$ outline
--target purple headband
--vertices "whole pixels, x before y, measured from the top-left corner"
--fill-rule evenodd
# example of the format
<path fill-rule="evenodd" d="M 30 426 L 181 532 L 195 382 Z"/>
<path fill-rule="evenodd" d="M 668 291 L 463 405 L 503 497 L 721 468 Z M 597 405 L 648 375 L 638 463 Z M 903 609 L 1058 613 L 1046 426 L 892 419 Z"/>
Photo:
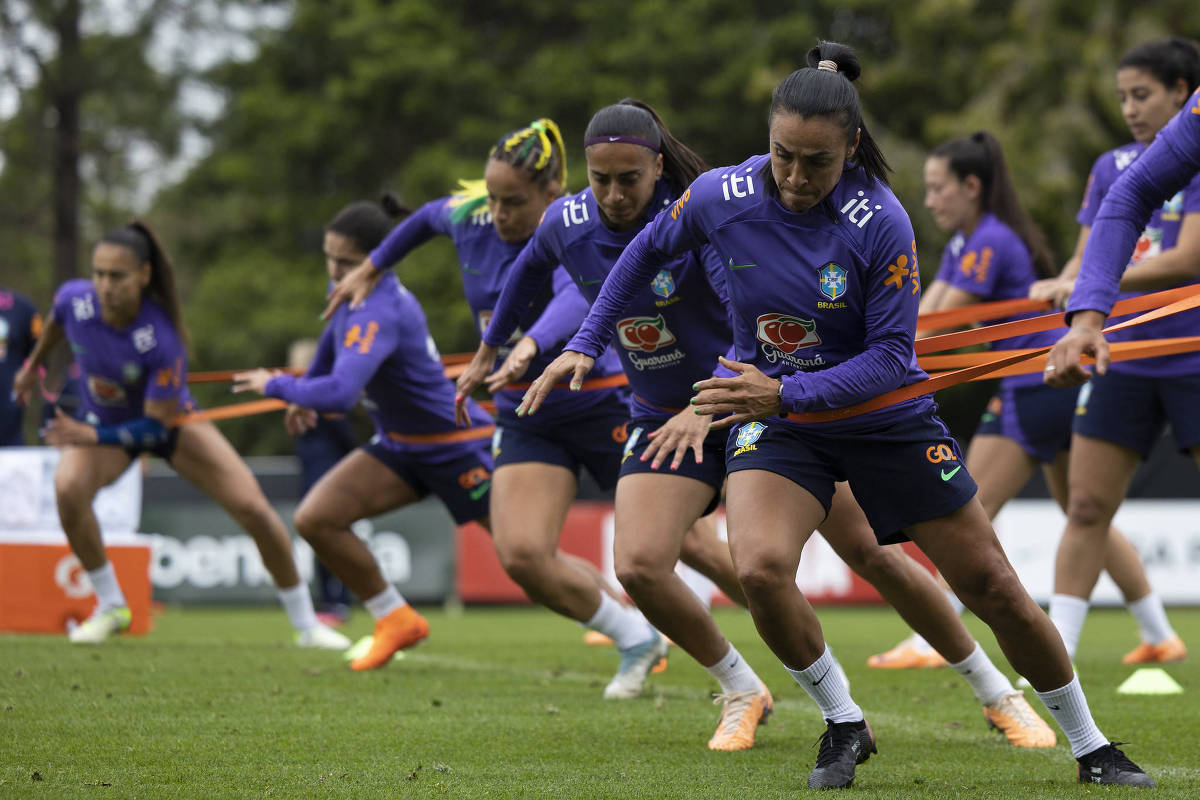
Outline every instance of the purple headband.
<path fill-rule="evenodd" d="M 619 136 L 603 135 L 590 138 L 585 141 L 585 148 L 596 144 L 607 143 L 628 143 L 644 147 L 654 152 L 660 152 L 660 145 L 644 139 L 630 136 Z"/>

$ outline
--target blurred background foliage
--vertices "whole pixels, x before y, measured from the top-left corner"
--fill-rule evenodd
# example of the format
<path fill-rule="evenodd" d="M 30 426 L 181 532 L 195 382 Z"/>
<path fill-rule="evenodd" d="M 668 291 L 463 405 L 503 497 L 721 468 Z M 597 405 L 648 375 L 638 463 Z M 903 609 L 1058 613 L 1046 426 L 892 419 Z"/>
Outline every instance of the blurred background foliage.
<path fill-rule="evenodd" d="M 765 116 L 772 88 L 820 37 L 856 47 L 865 68 L 859 86 L 870 127 L 894 167 L 893 185 L 914 219 L 925 277 L 930 278 L 946 240 L 922 208 L 921 168 L 927 150 L 945 139 L 986 127 L 1004 144 L 1022 198 L 1064 262 L 1078 235 L 1074 217 L 1090 166 L 1099 153 L 1129 140 L 1115 97 L 1115 65 L 1123 50 L 1143 40 L 1174 34 L 1200 37 L 1194 0 L 842 0 L 792 4 L 746 0 L 637 0 L 633 2 L 547 3 L 536 0 L 296 0 L 292 2 L 43 0 L 0 0 L 3 57 L 0 61 L 0 157 L 0 284 L 27 291 L 43 309 L 64 276 L 86 274 L 90 241 L 136 213 L 157 226 L 176 262 L 192 344 L 192 370 L 283 364 L 291 340 L 319 334 L 325 284 L 320 248 L 323 224 L 345 203 L 391 191 L 413 206 L 445 195 L 460 178 L 479 178 L 488 148 L 501 134 L 543 115 L 560 122 L 569 147 L 571 191 L 585 186 L 581 134 L 594 110 L 629 95 L 655 105 L 675 134 L 716 166 L 766 150 Z M 442 352 L 470 351 L 477 342 L 448 241 L 432 241 L 401 263 L 397 272 L 422 301 Z M 273 416 L 222 424 L 237 446 L 247 453 L 288 452 L 281 425 Z M 988 387 L 976 386 L 941 400 L 957 431 L 971 424 Z M 79 185 L 64 201 L 64 163 L 74 152 Z M 212 391 L 198 393 L 203 404 L 227 402 Z M 75 98 L 78 119 L 63 112 Z"/>

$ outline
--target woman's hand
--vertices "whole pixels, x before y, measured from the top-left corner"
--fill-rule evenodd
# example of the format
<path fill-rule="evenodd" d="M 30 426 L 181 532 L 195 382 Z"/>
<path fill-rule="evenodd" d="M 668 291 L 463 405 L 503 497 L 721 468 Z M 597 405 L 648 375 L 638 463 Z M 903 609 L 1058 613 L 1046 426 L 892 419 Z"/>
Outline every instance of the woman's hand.
<path fill-rule="evenodd" d="M 491 346 L 481 342 L 476 352 L 464 370 L 456 380 L 455 414 L 456 424 L 461 427 L 470 427 L 471 423 L 470 416 L 466 406 L 467 399 L 486 379 L 494 364 L 499 348 Z"/>
<path fill-rule="evenodd" d="M 1049 301 L 1055 308 L 1063 308 L 1073 291 L 1075 283 L 1074 279 L 1059 277 L 1035 281 L 1030 287 L 1028 295 L 1031 299 Z"/>
<path fill-rule="evenodd" d="M 344 302 L 349 301 L 351 309 L 358 307 L 375 288 L 386 271 L 377 269 L 368 257 L 359 265 L 345 274 L 335 285 L 331 293 L 326 307 L 322 314 L 322 319 L 328 320 L 336 309 Z"/>
<path fill-rule="evenodd" d="M 13 398 L 19 405 L 28 406 L 38 383 L 37 367 L 31 366 L 27 360 L 14 377 L 11 392 Z"/>
<path fill-rule="evenodd" d="M 279 370 L 269 370 L 264 367 L 233 374 L 233 382 L 232 393 L 253 392 L 265 396 L 265 389 L 268 382 L 273 378 L 284 374 Z"/>
<path fill-rule="evenodd" d="M 485 380 L 487 390 L 491 393 L 499 392 L 505 385 L 517 381 L 525 374 L 531 361 L 538 354 L 539 350 L 537 343 L 528 336 L 523 336 L 514 346 L 501 366 Z"/>
<path fill-rule="evenodd" d="M 694 414 L 712 416 L 723 414 L 731 415 L 712 423 L 712 429 L 727 428 L 748 421 L 778 415 L 782 409 L 780 394 L 781 381 L 767 376 L 751 364 L 729 360 L 720 356 L 719 363 L 738 374 L 733 378 L 712 378 L 696 383 L 693 388 L 699 393 L 691 400 Z"/>
<path fill-rule="evenodd" d="M 689 449 L 693 452 L 697 465 L 703 462 L 703 446 L 712 421 L 711 416 L 699 414 L 690 408 L 686 408 L 670 418 L 658 429 L 648 434 L 649 443 L 639 458 L 643 462 L 653 457 L 651 468 L 657 470 L 669 454 L 673 454 L 670 469 L 677 470 L 682 463 Z"/>
<path fill-rule="evenodd" d="M 1109 362 L 1109 345 L 1101 331 L 1106 316 L 1097 311 L 1082 311 L 1074 313 L 1070 330 L 1055 344 L 1047 355 L 1043 379 L 1046 384 L 1059 388 L 1079 386 L 1091 378 L 1091 374 L 1081 363 L 1082 356 L 1086 354 L 1095 357 L 1095 373 L 1102 376 L 1106 373 Z"/>
<path fill-rule="evenodd" d="M 95 427 L 75 419 L 66 414 L 61 408 L 55 408 L 55 415 L 40 432 L 42 437 L 48 445 L 58 447 L 95 445 L 98 440 L 98 435 Z"/>
<path fill-rule="evenodd" d="M 536 412 L 555 385 L 570 376 L 570 391 L 580 391 L 584 378 L 594 365 L 594 358 L 578 352 L 566 350 L 551 363 L 533 383 L 524 396 L 521 403 L 515 411 L 518 416 L 530 415 Z"/>
<path fill-rule="evenodd" d="M 315 410 L 303 407 L 290 402 L 285 409 L 284 422 L 286 432 L 293 437 L 302 435 L 316 427 L 318 420 L 318 414 Z"/>

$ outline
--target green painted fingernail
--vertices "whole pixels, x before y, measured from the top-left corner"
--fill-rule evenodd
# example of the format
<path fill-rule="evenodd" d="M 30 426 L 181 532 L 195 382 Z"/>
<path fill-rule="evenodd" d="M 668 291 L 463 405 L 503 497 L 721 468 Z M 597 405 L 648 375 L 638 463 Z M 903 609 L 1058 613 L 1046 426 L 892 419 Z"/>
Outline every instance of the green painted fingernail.
<path fill-rule="evenodd" d="M 695 397 L 694 397 L 689 400 L 690 405 L 694 405 L 698 402 L 697 401 Z"/>
<path fill-rule="evenodd" d="M 698 389 L 698 383 L 694 383 L 692 386 L 693 391 L 699 390 Z"/>

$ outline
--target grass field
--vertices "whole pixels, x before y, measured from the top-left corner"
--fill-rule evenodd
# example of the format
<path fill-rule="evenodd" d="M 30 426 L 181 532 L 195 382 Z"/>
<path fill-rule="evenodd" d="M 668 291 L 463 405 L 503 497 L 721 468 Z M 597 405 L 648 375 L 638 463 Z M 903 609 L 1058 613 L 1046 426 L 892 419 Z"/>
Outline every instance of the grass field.
<path fill-rule="evenodd" d="M 614 650 L 582 646 L 581 629 L 541 609 L 469 609 L 460 615 L 429 611 L 433 632 L 429 641 L 381 671 L 357 675 L 336 654 L 293 649 L 282 612 L 274 609 L 168 609 L 150 635 L 92 648 L 68 645 L 63 636 L 0 635 L 0 797 L 295 798 L 781 798 L 802 795 L 823 725 L 814 706 L 759 641 L 746 613 L 719 609 L 718 622 L 774 690 L 778 711 L 751 752 L 713 753 L 704 748 L 718 718 L 708 694 L 717 687 L 700 667 L 675 649 L 667 673 L 652 677 L 643 699 L 605 703 L 600 695 L 617 662 Z M 822 609 L 822 621 L 876 733 L 880 752 L 859 768 L 853 796 L 888 798 L 1046 798 L 1126 795 L 1142 791 L 1078 785 L 1064 737 L 1054 750 L 1018 751 L 986 727 L 968 687 L 949 669 L 884 673 L 866 668 L 863 660 L 906 634 L 897 617 L 886 609 Z M 1108 737 L 1133 742 L 1125 750 L 1160 782 L 1154 797 L 1200 798 L 1200 671 L 1193 662 L 1168 666 L 1185 695 L 1121 697 L 1114 690 L 1132 671 L 1118 660 L 1137 640 L 1132 619 L 1123 612 L 1097 611 L 1088 620 L 1078 665 L 1096 717 Z M 1174 610 L 1171 619 L 1185 640 L 1200 647 L 1200 610 Z M 351 637 L 369 632 L 369 619 L 360 613 L 347 626 Z M 997 659 L 994 642 L 973 618 L 967 622 Z"/>

